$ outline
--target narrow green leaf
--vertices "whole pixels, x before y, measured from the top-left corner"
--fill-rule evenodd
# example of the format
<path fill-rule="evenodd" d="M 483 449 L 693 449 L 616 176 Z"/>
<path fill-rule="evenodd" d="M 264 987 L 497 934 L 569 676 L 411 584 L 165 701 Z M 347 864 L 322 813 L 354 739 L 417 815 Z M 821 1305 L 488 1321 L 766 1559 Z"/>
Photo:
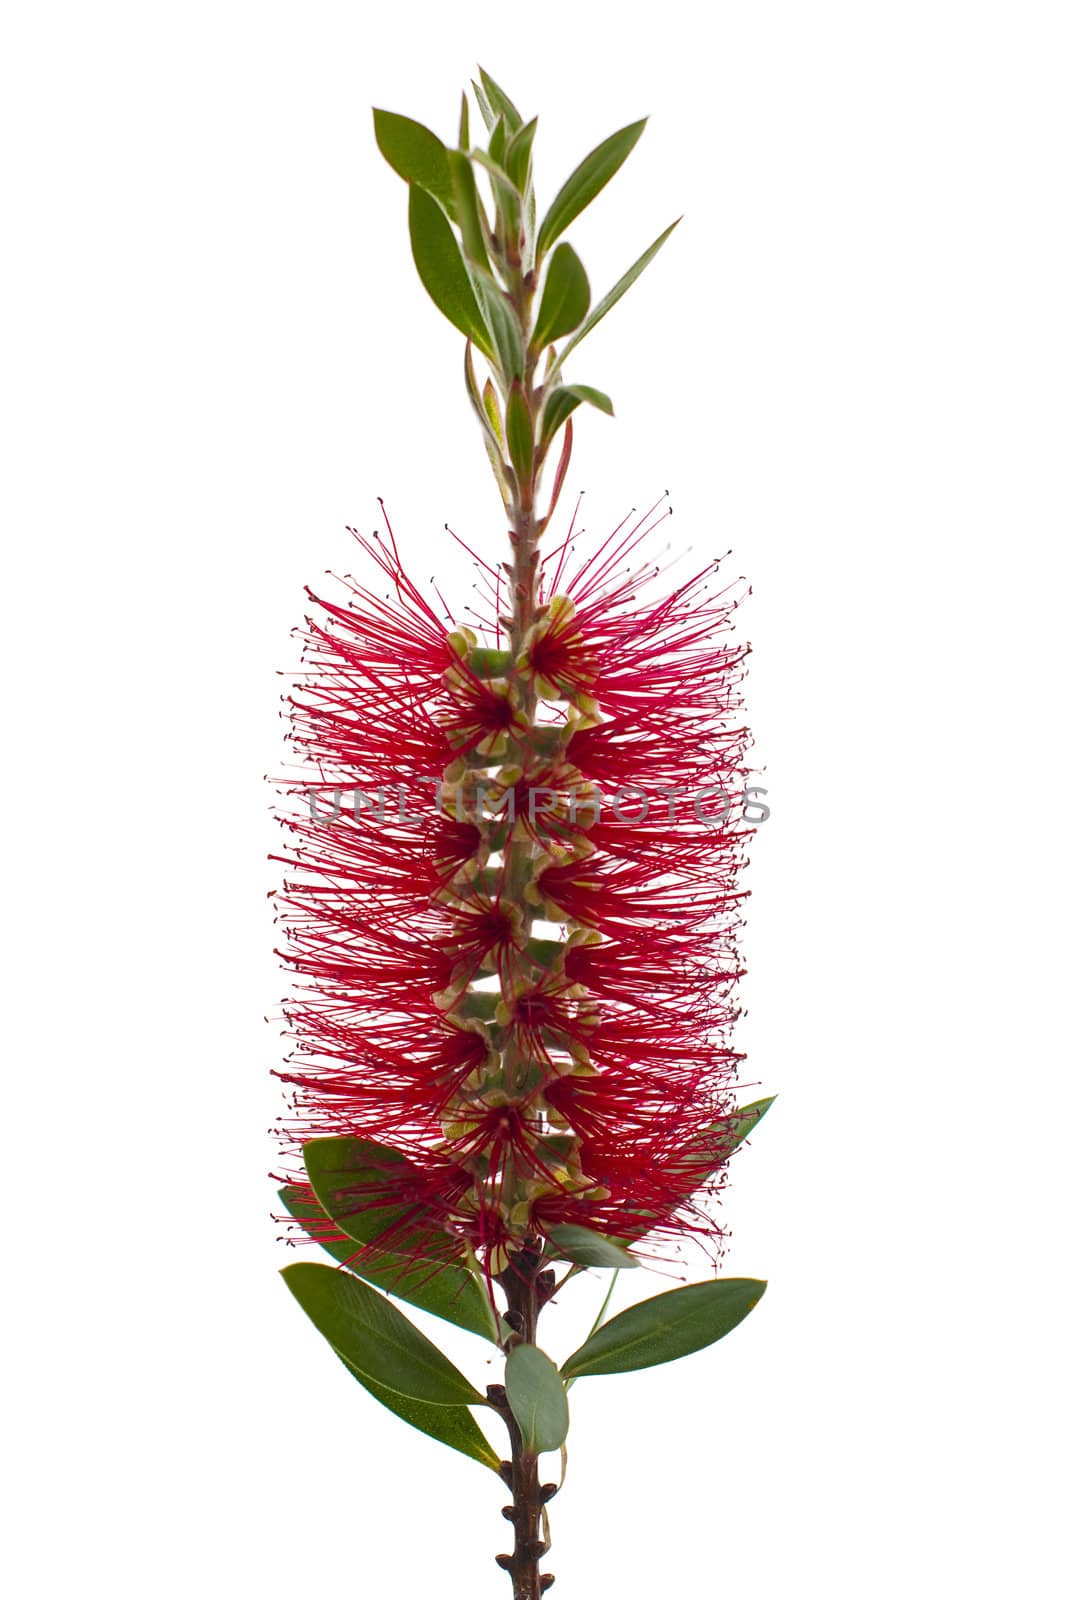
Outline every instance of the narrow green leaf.
<path fill-rule="evenodd" d="M 508 382 L 521 378 L 524 370 L 524 345 L 521 328 L 513 308 L 491 274 L 474 271 L 473 278 L 475 290 L 485 323 L 489 327 L 494 351 L 500 370 Z"/>
<path fill-rule="evenodd" d="M 523 245 L 522 264 L 525 272 L 533 271 L 535 266 L 536 246 L 536 200 L 534 188 L 530 178 L 525 194 L 523 209 Z"/>
<path fill-rule="evenodd" d="M 560 1449 L 566 1438 L 569 1422 L 568 1402 L 562 1378 L 553 1362 L 536 1345 L 522 1344 L 514 1347 L 506 1359 L 505 1384 L 509 1404 L 526 1445 L 538 1453 Z"/>
<path fill-rule="evenodd" d="M 774 1102 L 774 1096 L 744 1106 L 731 1115 L 713 1122 L 691 1149 L 680 1158 L 682 1165 L 691 1168 L 692 1190 L 699 1189 L 751 1133 Z M 634 1244 L 654 1227 L 659 1220 L 657 1214 L 646 1210 L 622 1207 L 622 1215 L 630 1220 L 627 1235 L 630 1243 Z"/>
<path fill-rule="evenodd" d="M 554 242 L 598 194 L 616 173 L 638 141 L 647 122 L 645 118 L 616 132 L 589 153 L 569 177 L 549 207 L 539 231 L 536 255 L 541 258 Z"/>
<path fill-rule="evenodd" d="M 507 401 L 506 420 L 506 434 L 510 457 L 515 470 L 522 480 L 527 480 L 531 471 L 534 445 L 532 419 L 528 401 L 522 384 L 518 381 L 513 381 Z"/>
<path fill-rule="evenodd" d="M 504 461 L 498 447 L 485 434 L 484 442 L 489 461 L 501 496 L 504 508 L 508 511 L 515 501 L 515 490 L 512 470 Z"/>
<path fill-rule="evenodd" d="M 581 327 L 563 350 L 556 363 L 558 367 L 583 338 L 587 336 L 639 277 L 680 222 L 678 217 L 633 264 L 589 314 Z"/>
<path fill-rule="evenodd" d="M 300 1305 L 332 1347 L 361 1373 L 391 1391 L 431 1405 L 447 1406 L 487 1404 L 484 1398 L 435 1345 L 383 1296 L 351 1274 L 325 1264 L 302 1262 L 284 1268 L 281 1274 Z"/>
<path fill-rule="evenodd" d="M 443 208 L 428 192 L 413 183 L 410 187 L 409 224 L 413 257 L 422 283 L 438 309 L 488 357 L 492 356 L 493 348 L 488 328 L 480 311 L 460 249 Z"/>
<path fill-rule="evenodd" d="M 548 1236 L 558 1255 L 571 1262 L 588 1267 L 604 1267 L 618 1269 L 638 1267 L 639 1263 L 621 1243 L 582 1226 L 566 1224 L 550 1230 Z"/>
<path fill-rule="evenodd" d="M 742 1107 L 727 1117 L 716 1119 L 700 1137 L 684 1158 L 687 1164 L 697 1169 L 696 1187 L 721 1166 L 733 1151 L 748 1138 L 774 1102 L 775 1097 L 768 1097 Z"/>
<path fill-rule="evenodd" d="M 505 155 L 505 167 L 507 173 L 520 192 L 524 193 L 530 173 L 532 145 L 537 126 L 538 118 L 533 118 L 508 139 Z"/>
<path fill-rule="evenodd" d="M 503 165 L 507 138 L 507 127 L 504 119 L 500 114 L 496 119 L 495 125 L 488 142 L 488 155 L 492 162 L 504 171 Z"/>
<path fill-rule="evenodd" d="M 496 208 L 496 233 L 501 241 L 505 239 L 513 240 L 519 229 L 521 195 L 498 160 L 492 158 L 492 154 L 473 149 L 471 153 L 472 160 L 484 168 L 489 175 Z M 492 139 L 492 152 L 496 142 Z"/>
<path fill-rule="evenodd" d="M 462 91 L 461 102 L 461 108 L 459 124 L 459 134 L 458 145 L 464 151 L 468 152 L 470 144 L 469 109 L 467 97 L 464 91 Z"/>
<path fill-rule="evenodd" d="M 502 418 L 497 395 L 492 379 L 487 378 L 483 392 L 483 406 L 495 437 L 500 445 L 505 443 L 505 439 Z"/>
<path fill-rule="evenodd" d="M 584 267 L 572 246 L 564 242 L 555 249 L 550 261 L 530 345 L 532 351 L 537 352 L 556 339 L 578 327 L 586 315 L 590 305 L 590 286 Z"/>
<path fill-rule="evenodd" d="M 474 80 L 470 81 L 483 121 L 489 134 L 493 129 L 498 115 L 492 110 L 482 86 Z"/>
<path fill-rule="evenodd" d="M 556 471 L 549 504 L 543 521 L 548 521 L 556 508 L 571 458 L 573 435 L 573 425 L 571 417 L 566 420 L 560 457 Z"/>
<path fill-rule="evenodd" d="M 520 128 L 523 122 L 521 114 L 513 102 L 481 66 L 479 70 L 482 83 L 489 105 L 495 113 L 503 118 L 509 131 L 513 132 Z"/>
<path fill-rule="evenodd" d="M 374 108 L 374 124 L 377 143 L 387 162 L 406 182 L 416 185 L 435 197 L 445 208 L 450 215 L 454 216 L 454 200 L 447 148 L 432 131 L 412 118 Z"/>
<path fill-rule="evenodd" d="M 589 386 L 572 384 L 559 386 L 551 391 L 544 404 L 540 435 L 541 443 L 547 444 L 561 425 L 582 402 L 586 401 L 609 415 L 613 415 L 612 403 L 607 395 Z"/>
<path fill-rule="evenodd" d="M 518 202 L 521 198 L 520 191 L 515 187 L 505 168 L 491 158 L 489 154 L 478 149 L 473 149 L 470 153 L 471 160 L 487 171 L 496 194 L 502 191 L 508 191 L 511 197 Z"/>
<path fill-rule="evenodd" d="M 477 386 L 473 365 L 470 342 L 466 346 L 464 373 L 467 392 L 481 425 L 485 447 L 504 505 L 508 509 L 513 501 L 513 486 L 510 482 L 512 471 L 503 455 L 504 444 L 500 442 L 489 420 Z"/>
<path fill-rule="evenodd" d="M 447 155 L 453 184 L 453 195 L 456 213 L 461 232 L 464 253 L 472 263 L 486 272 L 490 272 L 490 263 L 485 245 L 481 216 L 481 207 L 471 162 L 462 151 L 448 151 Z"/>
<path fill-rule="evenodd" d="M 467 1408 L 427 1404 L 394 1392 L 375 1382 L 340 1354 L 340 1359 L 351 1374 L 377 1401 L 415 1428 L 498 1473 L 500 1459 Z"/>
<path fill-rule="evenodd" d="M 565 1362 L 561 1370 L 566 1378 L 621 1373 L 673 1361 L 708 1346 L 735 1328 L 756 1305 L 767 1287 L 763 1280 L 724 1279 L 713 1282 L 686 1286 L 649 1299 L 619 1314 L 595 1333 Z"/>
<path fill-rule="evenodd" d="M 300 1191 L 289 1186 L 278 1193 L 288 1212 L 305 1226 L 308 1236 L 357 1276 L 381 1290 L 494 1343 L 498 1343 L 498 1328 L 485 1286 L 475 1274 L 459 1263 L 436 1261 L 372 1249 L 351 1235 L 339 1240 L 325 1239 L 317 1225 L 329 1220 L 329 1214 L 316 1204 L 305 1199 Z"/>

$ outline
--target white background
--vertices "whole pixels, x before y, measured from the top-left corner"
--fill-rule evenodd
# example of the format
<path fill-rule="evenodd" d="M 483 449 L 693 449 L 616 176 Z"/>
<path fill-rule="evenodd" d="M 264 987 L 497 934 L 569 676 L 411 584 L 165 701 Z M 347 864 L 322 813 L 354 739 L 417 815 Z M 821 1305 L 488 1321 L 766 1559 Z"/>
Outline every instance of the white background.
<path fill-rule="evenodd" d="M 303 585 L 351 559 L 345 523 L 375 527 L 382 493 L 416 574 L 469 581 L 445 543 L 444 520 L 497 558 L 502 520 L 460 381 L 460 341 L 424 298 L 407 254 L 404 189 L 374 149 L 370 105 L 409 112 L 452 138 L 460 88 L 480 60 L 541 125 L 536 147 L 543 204 L 579 157 L 615 127 L 650 113 L 641 146 L 573 234 L 598 294 L 676 214 L 686 219 L 648 274 L 575 358 L 573 375 L 611 392 L 618 418 L 582 417 L 572 475 L 593 529 L 671 488 L 676 540 L 749 575 L 750 709 L 774 811 L 753 849 L 744 1040 L 754 1081 L 781 1099 L 733 1170 L 729 1271 L 770 1278 L 767 1298 L 741 1331 L 689 1363 L 576 1388 L 568 1485 L 554 1506 L 556 1596 L 848 1597 L 1061 1595 L 1067 1158 L 1065 725 L 1069 418 L 1068 15 L 1060 4 L 445 5 L 217 3 L 29 5 L 6 21 L 3 54 L 5 410 L 5 934 L 10 943 L 4 1192 L 11 1594 L 36 1597 L 505 1596 L 503 1492 L 486 1473 L 403 1428 L 354 1386 L 284 1291 L 270 1210 L 278 1014 L 266 773 L 281 761 L 276 672 L 293 667 Z M 592 1308 L 584 1302 L 548 1342 L 562 1356 Z M 443 1338 L 480 1381 L 482 1350 Z"/>

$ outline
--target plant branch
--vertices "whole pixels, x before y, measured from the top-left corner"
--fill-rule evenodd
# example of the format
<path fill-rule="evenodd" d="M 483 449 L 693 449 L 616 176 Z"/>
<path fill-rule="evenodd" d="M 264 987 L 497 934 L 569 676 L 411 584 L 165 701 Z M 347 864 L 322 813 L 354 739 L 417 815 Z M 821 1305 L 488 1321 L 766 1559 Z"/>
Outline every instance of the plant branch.
<path fill-rule="evenodd" d="M 545 1505 L 557 1491 L 557 1485 L 539 1483 L 537 1454 L 527 1448 L 503 1386 L 494 1384 L 487 1389 L 488 1400 L 506 1424 L 511 1446 L 511 1461 L 501 1463 L 499 1471 L 514 1497 L 501 1513 L 514 1527 L 514 1552 L 496 1556 L 497 1564 L 511 1575 L 514 1600 L 537 1600 L 554 1582 L 553 1574 L 540 1574 L 539 1563 L 549 1545 L 543 1536 L 546 1523 Z M 508 1308 L 505 1319 L 512 1331 L 511 1348 L 522 1343 L 535 1344 L 539 1312 L 554 1291 L 554 1273 L 541 1270 L 542 1254 L 537 1241 L 529 1240 L 523 1249 L 513 1254 L 510 1265 L 497 1280 L 506 1294 Z"/>

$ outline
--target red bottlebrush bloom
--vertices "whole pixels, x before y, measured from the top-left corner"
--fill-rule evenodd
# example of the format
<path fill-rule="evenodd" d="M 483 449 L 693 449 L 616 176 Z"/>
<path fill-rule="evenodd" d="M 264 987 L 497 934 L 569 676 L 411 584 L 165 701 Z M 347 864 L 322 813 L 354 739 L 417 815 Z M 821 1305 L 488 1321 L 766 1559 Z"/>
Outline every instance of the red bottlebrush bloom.
<path fill-rule="evenodd" d="M 380 1141 L 406 1154 L 405 1176 L 386 1174 L 384 1199 L 481 1250 L 567 1221 L 622 1237 L 718 1232 L 711 1215 L 688 1202 L 700 1179 L 696 1153 L 729 1110 L 737 1057 L 728 1043 L 739 962 L 736 954 L 747 734 L 737 719 L 744 648 L 729 636 L 737 592 L 717 586 L 715 565 L 669 591 L 640 548 L 659 521 L 650 514 L 616 530 L 584 563 L 576 562 L 574 532 L 540 564 L 534 625 L 516 660 L 502 649 L 497 572 L 485 568 L 488 621 L 483 635 L 450 626 L 405 573 L 392 532 L 357 542 L 391 584 L 390 598 L 349 580 L 349 603 L 318 600 L 305 632 L 305 671 L 290 701 L 292 742 L 306 774 L 294 787 L 281 915 L 296 986 L 287 1012 L 297 1049 L 284 1078 L 294 1096 L 288 1134 L 296 1153 L 306 1138 L 346 1134 Z M 531 911 L 527 927 L 506 887 Z"/>

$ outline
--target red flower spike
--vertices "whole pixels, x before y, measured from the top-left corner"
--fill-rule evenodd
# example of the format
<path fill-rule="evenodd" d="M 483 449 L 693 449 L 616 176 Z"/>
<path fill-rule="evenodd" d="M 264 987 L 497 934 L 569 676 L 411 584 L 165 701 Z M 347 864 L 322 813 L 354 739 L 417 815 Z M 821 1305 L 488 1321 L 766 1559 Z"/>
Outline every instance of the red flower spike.
<path fill-rule="evenodd" d="M 498 628 L 483 640 L 440 619 L 404 571 L 394 540 L 357 540 L 392 585 L 390 600 L 348 579 L 349 604 L 322 602 L 307 631 L 306 673 L 292 703 L 292 741 L 311 776 L 290 791 L 307 805 L 287 818 L 289 876 L 280 900 L 290 966 L 302 981 L 287 1011 L 297 1050 L 284 1079 L 294 1089 L 293 1145 L 323 1134 L 360 1134 L 399 1147 L 430 1181 L 423 1203 L 478 1250 L 562 1221 L 632 1235 L 637 1213 L 657 1222 L 659 1237 L 698 1231 L 716 1240 L 717 1224 L 687 1206 L 695 1178 L 687 1154 L 728 1106 L 738 1056 L 729 1048 L 742 845 L 749 831 L 739 818 L 747 735 L 736 723 L 744 650 L 727 639 L 736 597 L 708 590 L 715 569 L 647 602 L 658 569 L 634 559 L 651 517 L 624 526 L 575 572 L 563 551 L 541 564 L 538 619 L 515 660 L 502 657 Z M 560 925 L 557 941 L 528 935 L 505 886 L 519 866 L 531 913 Z M 533 723 L 523 708 L 534 681 L 538 714 Z"/>

